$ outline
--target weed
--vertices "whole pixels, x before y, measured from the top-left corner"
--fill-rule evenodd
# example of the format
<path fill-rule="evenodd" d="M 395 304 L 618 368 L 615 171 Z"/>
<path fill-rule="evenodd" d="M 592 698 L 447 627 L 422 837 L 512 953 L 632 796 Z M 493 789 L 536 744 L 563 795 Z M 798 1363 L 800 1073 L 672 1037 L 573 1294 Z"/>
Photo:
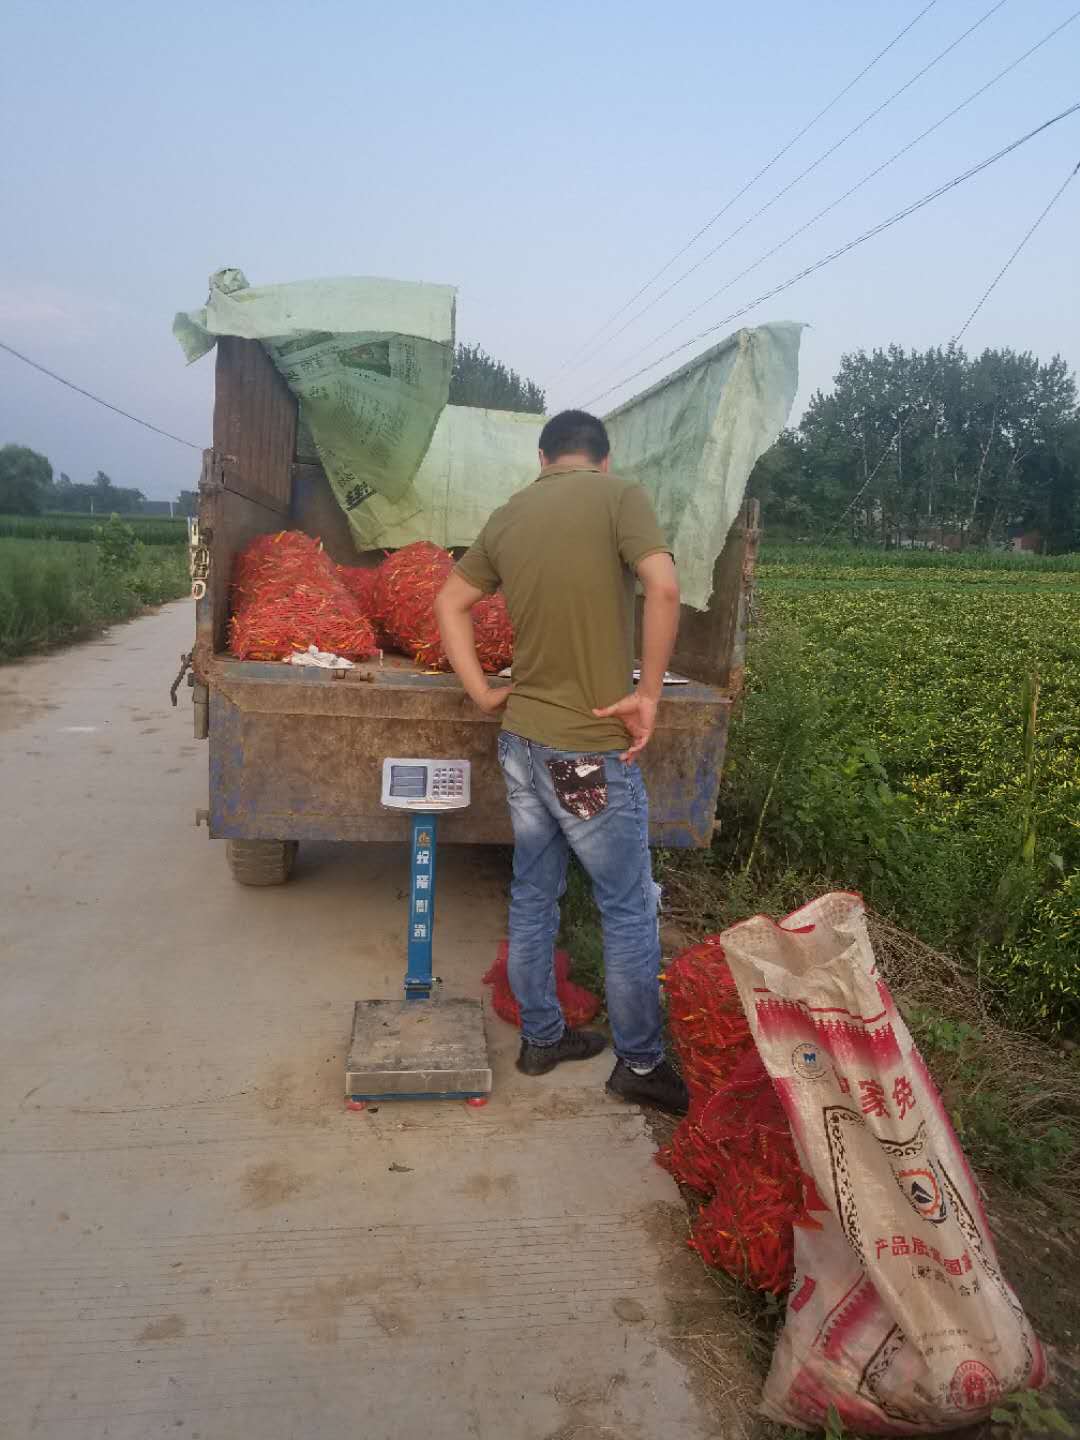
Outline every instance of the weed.
<path fill-rule="evenodd" d="M 1033 1435 L 1055 1435 L 1075 1438 L 1078 1432 L 1068 1419 L 1038 1391 L 1025 1390 L 1015 1392 L 1004 1398 L 991 1413 L 992 1433 L 997 1437 L 1025 1437 Z"/>
<path fill-rule="evenodd" d="M 603 944 L 599 918 L 588 879 L 577 860 L 572 858 L 568 871 L 566 893 L 562 902 L 560 943 L 572 956 L 571 978 L 574 982 L 602 996 L 604 991 Z"/>
<path fill-rule="evenodd" d="M 1037 1186 L 1053 1177 L 1074 1155 L 1077 1145 L 1074 1129 L 1046 1117 L 1041 1123 L 1020 1117 L 1016 1102 L 1038 1098 L 1038 1084 L 1013 1083 L 1013 1092 L 1007 1092 L 1001 1084 L 1001 1049 L 983 1031 L 968 1021 L 909 1004 L 906 1017 L 937 1082 L 961 1143 L 984 1167 L 992 1170 L 1015 1187 Z"/>
<path fill-rule="evenodd" d="M 114 513 L 103 527 L 98 528 L 96 540 L 100 563 L 104 569 L 123 574 L 133 572 L 138 566 L 142 547 L 132 526 L 122 520 Z"/>
<path fill-rule="evenodd" d="M 92 636 L 106 626 L 137 614 L 142 607 L 181 597 L 190 587 L 184 546 L 140 549 L 133 567 L 126 570 L 104 564 L 96 546 L 55 541 L 0 540 L 0 661 Z"/>
<path fill-rule="evenodd" d="M 826 1421 L 824 1432 L 825 1440 L 843 1440 L 847 1433 L 835 1405 L 830 1405 L 827 1410 Z"/>

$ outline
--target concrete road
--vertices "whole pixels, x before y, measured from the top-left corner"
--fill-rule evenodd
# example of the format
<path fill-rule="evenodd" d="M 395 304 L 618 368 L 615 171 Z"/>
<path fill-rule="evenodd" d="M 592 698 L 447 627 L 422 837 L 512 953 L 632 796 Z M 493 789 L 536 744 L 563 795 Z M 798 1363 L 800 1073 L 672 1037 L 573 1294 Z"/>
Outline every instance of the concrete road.
<path fill-rule="evenodd" d="M 343 1069 L 354 998 L 398 994 L 404 965 L 406 855 L 394 846 L 302 849 L 294 882 L 280 890 L 242 890 L 228 877 L 223 850 L 192 822 L 206 798 L 206 748 L 192 739 L 187 689 L 174 712 L 166 694 L 193 625 L 184 602 L 79 648 L 0 669 L 0 780 L 5 855 L 0 873 L 2 1228 L 0 1435 L 58 1440 L 248 1440 L 446 1436 L 506 1440 L 685 1440 L 744 1431 L 747 1402 L 714 1402 L 706 1376 L 687 1368 L 683 1334 L 710 1324 L 708 1288 L 682 1242 L 686 1224 L 674 1185 L 657 1167 L 642 1114 L 603 1095 L 609 1056 L 535 1081 L 515 1074 L 516 1031 L 489 1018 L 496 1095 L 485 1110 L 449 1103 L 343 1110 Z M 505 856 L 446 849 L 441 864 L 437 968 L 451 993 L 477 995 L 505 923 Z M 749 1395 L 755 1377 L 735 1358 L 733 1391 Z"/>

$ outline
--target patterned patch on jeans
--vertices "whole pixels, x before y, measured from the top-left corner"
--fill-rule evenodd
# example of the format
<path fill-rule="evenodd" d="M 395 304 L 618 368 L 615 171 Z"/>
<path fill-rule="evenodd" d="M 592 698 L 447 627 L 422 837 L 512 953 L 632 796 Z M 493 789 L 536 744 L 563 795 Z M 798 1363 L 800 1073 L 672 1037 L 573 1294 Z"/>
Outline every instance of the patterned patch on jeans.
<path fill-rule="evenodd" d="M 556 795 L 562 808 L 575 817 L 584 820 L 592 819 L 606 808 L 608 789 L 603 755 L 583 755 L 572 759 L 547 761 Z"/>

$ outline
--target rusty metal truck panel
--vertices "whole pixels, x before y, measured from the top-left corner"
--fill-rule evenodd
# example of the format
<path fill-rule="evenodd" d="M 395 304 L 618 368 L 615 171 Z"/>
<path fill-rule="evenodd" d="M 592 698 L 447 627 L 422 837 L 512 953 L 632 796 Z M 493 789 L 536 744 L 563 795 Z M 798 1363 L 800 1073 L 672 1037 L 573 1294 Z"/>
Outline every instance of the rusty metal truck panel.
<path fill-rule="evenodd" d="M 408 818 L 380 807 L 381 757 L 405 751 L 435 758 L 462 758 L 472 761 L 473 802 L 469 809 L 442 817 L 439 837 L 449 843 L 508 843 L 512 837 L 495 744 L 498 722 L 474 709 L 454 676 L 426 675 L 405 665 L 358 667 L 339 680 L 328 672 L 218 658 L 213 665 L 210 684 L 210 835 L 235 839 L 394 840 L 407 838 Z M 730 703 L 710 687 L 693 684 L 673 688 L 661 706 L 657 734 L 642 763 L 650 792 L 652 843 L 679 848 L 707 845 L 711 839 Z"/>

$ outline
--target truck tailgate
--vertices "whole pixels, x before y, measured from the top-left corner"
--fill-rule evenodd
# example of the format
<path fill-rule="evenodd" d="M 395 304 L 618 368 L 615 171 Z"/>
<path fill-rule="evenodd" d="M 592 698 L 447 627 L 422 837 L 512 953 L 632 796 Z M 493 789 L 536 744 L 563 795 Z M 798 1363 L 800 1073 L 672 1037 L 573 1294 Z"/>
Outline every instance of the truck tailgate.
<path fill-rule="evenodd" d="M 453 675 L 429 675 L 401 658 L 357 667 L 338 678 L 325 671 L 217 657 L 210 666 L 210 833 L 215 837 L 344 841 L 406 839 L 408 818 L 381 808 L 381 760 L 388 756 L 463 758 L 473 762 L 472 806 L 440 819 L 440 838 L 452 843 L 509 843 L 512 837 L 495 742 L 499 722 L 476 711 Z M 656 734 L 643 759 L 651 806 L 650 840 L 654 845 L 683 848 L 710 844 L 732 699 L 731 691 L 695 683 L 666 689 Z"/>

